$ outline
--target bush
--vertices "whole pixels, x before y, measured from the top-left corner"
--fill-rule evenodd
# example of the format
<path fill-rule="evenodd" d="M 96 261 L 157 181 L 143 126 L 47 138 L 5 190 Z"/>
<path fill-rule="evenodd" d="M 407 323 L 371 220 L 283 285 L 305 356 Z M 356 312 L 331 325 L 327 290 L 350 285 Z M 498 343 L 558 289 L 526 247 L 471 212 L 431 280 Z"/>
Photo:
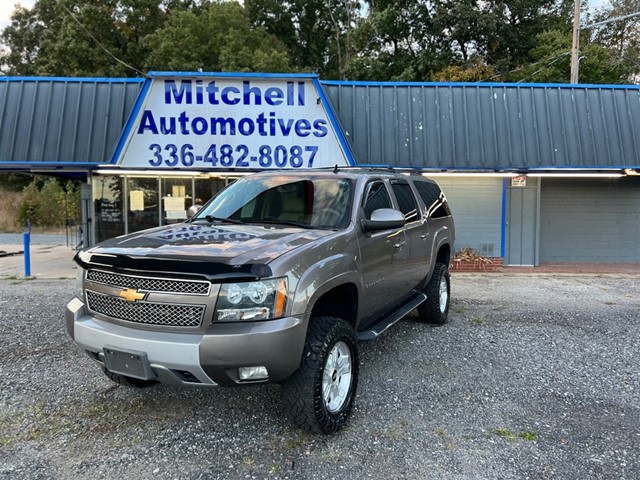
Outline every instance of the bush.
<path fill-rule="evenodd" d="M 18 213 L 18 220 L 24 226 L 28 219 L 32 226 L 53 227 L 63 227 L 68 219 L 72 219 L 76 222 L 80 222 L 80 190 L 74 182 L 68 180 L 63 186 L 56 178 L 49 178 L 43 181 L 36 177 L 23 191 Z"/>

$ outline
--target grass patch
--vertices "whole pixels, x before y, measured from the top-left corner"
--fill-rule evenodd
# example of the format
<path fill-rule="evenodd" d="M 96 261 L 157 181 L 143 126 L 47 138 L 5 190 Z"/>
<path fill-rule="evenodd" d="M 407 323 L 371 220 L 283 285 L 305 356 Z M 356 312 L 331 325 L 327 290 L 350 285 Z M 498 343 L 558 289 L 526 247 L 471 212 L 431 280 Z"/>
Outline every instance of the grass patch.
<path fill-rule="evenodd" d="M 275 450 L 283 446 L 290 450 L 297 450 L 306 447 L 311 441 L 311 436 L 307 432 L 301 431 L 281 431 L 276 438 L 269 441 L 269 443 Z"/>
<path fill-rule="evenodd" d="M 509 430 L 505 428 L 500 428 L 496 429 L 492 429 L 490 432 L 491 434 L 499 437 L 506 440 L 510 441 L 514 441 L 518 438 L 516 434 Z"/>
<path fill-rule="evenodd" d="M 523 440 L 528 441 L 537 441 L 539 435 L 535 432 L 529 431 L 523 431 L 519 433 L 519 437 Z"/>
<path fill-rule="evenodd" d="M 473 323 L 475 325 L 486 325 L 488 320 L 487 319 L 487 318 L 481 315 L 479 316 L 475 316 L 472 318 L 471 319 L 471 323 Z"/>
<path fill-rule="evenodd" d="M 517 434 L 509 429 L 503 428 L 496 428 L 498 429 L 493 429 L 488 432 L 488 436 L 496 436 L 505 440 L 510 441 L 524 440 L 525 441 L 536 441 L 538 438 L 538 433 L 531 431 L 522 431 Z"/>

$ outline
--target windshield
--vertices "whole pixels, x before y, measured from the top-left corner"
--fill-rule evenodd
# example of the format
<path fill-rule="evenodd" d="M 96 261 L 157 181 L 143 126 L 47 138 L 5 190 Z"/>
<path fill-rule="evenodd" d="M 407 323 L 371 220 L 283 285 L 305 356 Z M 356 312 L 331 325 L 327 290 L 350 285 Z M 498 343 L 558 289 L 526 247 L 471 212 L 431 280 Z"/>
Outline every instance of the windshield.
<path fill-rule="evenodd" d="M 305 228 L 317 228 L 338 229 L 345 228 L 348 224 L 350 216 L 352 193 L 352 180 L 332 177 L 307 179 L 290 176 L 270 176 L 262 178 L 247 177 L 237 181 L 223 190 L 198 212 L 192 221 L 225 221 L 244 223 L 261 223 L 299 226 Z"/>

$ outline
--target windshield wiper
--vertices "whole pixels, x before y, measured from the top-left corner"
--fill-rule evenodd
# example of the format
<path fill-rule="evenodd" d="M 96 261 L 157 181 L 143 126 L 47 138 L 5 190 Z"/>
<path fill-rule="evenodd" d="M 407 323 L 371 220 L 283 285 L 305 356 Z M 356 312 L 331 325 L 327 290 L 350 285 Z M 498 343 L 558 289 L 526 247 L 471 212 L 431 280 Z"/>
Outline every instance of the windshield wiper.
<path fill-rule="evenodd" d="M 204 220 L 210 223 L 225 223 L 240 224 L 244 224 L 245 222 L 235 219 L 218 217 L 210 215 L 207 215 L 203 217 L 198 217 L 191 220 L 193 221 L 191 222 L 196 221 Z"/>
<path fill-rule="evenodd" d="M 306 223 L 298 222 L 290 220 L 276 219 L 262 219 L 258 220 L 254 220 L 253 223 L 264 224 L 272 224 L 292 226 L 301 228 L 310 229 L 315 229 L 316 227 Z"/>

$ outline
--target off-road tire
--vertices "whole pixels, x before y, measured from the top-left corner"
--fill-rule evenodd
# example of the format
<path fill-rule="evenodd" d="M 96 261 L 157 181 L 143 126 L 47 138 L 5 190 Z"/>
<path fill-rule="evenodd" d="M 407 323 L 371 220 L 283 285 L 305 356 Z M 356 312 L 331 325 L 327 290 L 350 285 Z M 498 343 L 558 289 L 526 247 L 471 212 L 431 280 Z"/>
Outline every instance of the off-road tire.
<path fill-rule="evenodd" d="M 450 276 L 446 265 L 441 263 L 437 263 L 434 268 L 433 274 L 430 281 L 424 291 L 427 296 L 427 300 L 418 306 L 418 319 L 422 322 L 438 325 L 447 323 L 450 303 Z M 446 284 L 446 293 L 442 290 L 444 281 Z"/>
<path fill-rule="evenodd" d="M 156 384 L 157 382 L 153 380 L 146 380 L 129 377 L 114 373 L 103 367 L 103 372 L 109 379 L 118 384 L 130 387 L 141 388 L 147 388 Z"/>
<path fill-rule="evenodd" d="M 345 425 L 351 411 L 356 391 L 358 379 L 358 359 L 357 340 L 352 327 L 344 320 L 332 317 L 317 317 L 310 320 L 301 363 L 297 371 L 282 384 L 282 398 L 284 409 L 289 419 L 297 426 L 310 432 L 330 434 L 337 431 Z M 339 400 L 337 405 L 328 404 L 323 395 L 323 374 L 328 361 L 332 364 L 338 357 L 350 366 L 350 378 L 344 369 L 339 373 L 336 369 L 330 377 L 336 382 L 349 381 L 348 388 L 344 388 L 342 394 L 336 394 Z M 349 356 L 336 356 L 339 350 L 346 352 L 347 347 Z M 332 351 L 335 357 L 329 358 Z"/>

